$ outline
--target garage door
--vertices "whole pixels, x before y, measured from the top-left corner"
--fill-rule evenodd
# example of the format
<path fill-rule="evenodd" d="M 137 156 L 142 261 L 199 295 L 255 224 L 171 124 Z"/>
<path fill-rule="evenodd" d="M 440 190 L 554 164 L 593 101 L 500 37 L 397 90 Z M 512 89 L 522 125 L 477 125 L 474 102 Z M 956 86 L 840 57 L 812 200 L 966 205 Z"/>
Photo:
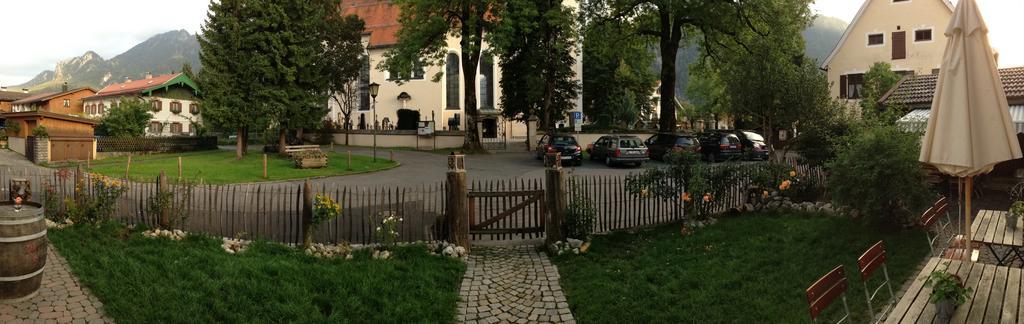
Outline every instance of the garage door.
<path fill-rule="evenodd" d="M 53 161 L 86 160 L 92 158 L 94 138 L 51 138 L 50 147 L 51 145 L 50 160 Z"/>

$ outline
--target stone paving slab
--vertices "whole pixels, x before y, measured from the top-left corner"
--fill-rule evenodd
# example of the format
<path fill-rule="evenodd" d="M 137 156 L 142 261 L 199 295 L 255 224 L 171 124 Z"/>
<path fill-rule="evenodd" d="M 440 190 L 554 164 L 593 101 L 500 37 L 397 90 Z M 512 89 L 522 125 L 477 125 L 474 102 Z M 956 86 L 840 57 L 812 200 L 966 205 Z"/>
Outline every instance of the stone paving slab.
<path fill-rule="evenodd" d="M 113 323 L 113 321 L 104 315 L 102 303 L 84 287 L 78 281 L 69 270 L 66 260 L 62 257 L 51 247 L 48 252 L 47 263 L 43 273 L 42 285 L 36 296 L 28 300 L 13 304 L 0 304 L 0 323 L 8 324 L 23 323 Z"/>
<path fill-rule="evenodd" d="M 463 323 L 576 323 L 569 308 L 559 283 L 558 271 L 543 252 L 532 246 L 504 247 L 484 247 L 474 246 L 467 261 L 467 269 L 460 288 L 460 300 L 458 304 L 458 322 Z"/>

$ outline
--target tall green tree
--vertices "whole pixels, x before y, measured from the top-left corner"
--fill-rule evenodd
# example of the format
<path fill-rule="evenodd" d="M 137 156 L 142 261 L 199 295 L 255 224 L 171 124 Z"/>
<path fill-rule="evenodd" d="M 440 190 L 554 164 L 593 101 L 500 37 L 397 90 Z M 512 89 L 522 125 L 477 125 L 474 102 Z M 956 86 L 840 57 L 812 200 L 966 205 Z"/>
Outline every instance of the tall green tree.
<path fill-rule="evenodd" d="M 828 96 L 828 84 L 824 74 L 815 65 L 813 61 L 803 57 L 803 41 L 800 33 L 811 21 L 812 15 L 808 6 L 811 0 L 766 0 L 758 3 L 758 8 L 750 18 L 748 23 L 760 32 L 744 31 L 729 39 L 712 43 L 701 43 L 708 56 L 716 58 L 702 60 L 700 64 L 712 64 L 713 82 L 720 82 L 724 90 L 722 94 L 728 97 L 726 109 L 737 121 L 740 126 L 759 128 L 770 142 L 778 129 L 787 129 L 811 112 L 827 106 L 830 100 Z M 697 78 L 707 75 L 697 74 Z"/>
<path fill-rule="evenodd" d="M 339 108 L 343 116 L 343 125 L 349 125 L 351 121 L 351 114 L 357 104 L 357 81 L 365 52 L 361 39 L 364 28 L 364 22 L 355 15 L 341 15 L 339 11 L 338 14 L 328 14 L 328 23 L 323 31 L 325 49 L 322 55 L 323 65 L 326 75 L 327 87 L 332 99 Z M 339 10 L 337 6 L 332 10 Z M 346 146 L 348 138 L 346 132 Z"/>
<path fill-rule="evenodd" d="M 466 117 L 466 127 L 464 147 L 467 151 L 483 151 L 477 125 L 479 115 L 475 82 L 482 51 L 482 44 L 484 33 L 494 28 L 501 13 L 497 11 L 498 0 L 452 0 L 448 1 L 428 0 L 393 0 L 391 4 L 400 7 L 399 21 L 402 27 L 397 34 L 398 43 L 386 53 L 384 61 L 376 67 L 380 70 L 397 72 L 398 77 L 408 79 L 417 62 L 438 66 L 444 66 L 447 53 L 447 37 L 452 36 L 459 38 L 460 69 L 463 81 L 463 107 Z M 440 73 L 432 78 L 436 82 L 442 77 Z"/>
<path fill-rule="evenodd" d="M 880 108 L 878 102 L 900 79 L 900 75 L 892 71 L 890 63 L 884 62 L 876 62 L 871 66 L 869 70 L 864 76 L 864 83 L 859 104 L 862 109 L 862 113 L 869 113 Z"/>
<path fill-rule="evenodd" d="M 261 129 L 266 127 L 270 110 L 266 102 L 268 95 L 264 82 L 266 71 L 273 69 L 272 62 L 257 52 L 264 49 L 260 33 L 266 33 L 261 26 L 266 23 L 257 20 L 256 12 L 265 7 L 263 1 L 239 0 L 223 0 L 210 2 L 207 20 L 198 39 L 201 47 L 200 58 L 204 68 L 200 71 L 198 83 L 204 94 L 204 121 L 211 123 L 217 129 L 237 131 L 236 157 L 241 160 L 245 153 L 246 134 L 248 129 Z"/>
<path fill-rule="evenodd" d="M 502 89 L 501 103 L 503 115 L 507 118 L 525 120 L 532 116 L 540 116 L 541 129 L 553 128 L 556 121 L 563 119 L 566 113 L 573 108 L 581 87 L 575 77 L 576 47 L 579 38 L 575 10 L 563 5 L 561 0 L 506 0 L 498 11 L 502 12 L 501 21 L 489 35 L 490 44 L 499 57 L 502 76 L 500 84 Z"/>
<path fill-rule="evenodd" d="M 653 110 L 654 103 L 648 99 L 654 91 L 658 79 L 651 68 L 654 56 L 649 49 L 651 38 L 634 34 L 635 22 L 602 18 L 608 9 L 607 2 L 600 0 L 592 0 L 584 3 L 582 7 L 583 13 L 583 111 L 596 124 L 602 127 L 627 126 L 627 117 L 639 118 Z"/>
<path fill-rule="evenodd" d="M 686 0 L 606 0 L 608 9 L 598 13 L 605 19 L 612 19 L 635 22 L 634 34 L 652 37 L 657 40 L 657 46 L 662 58 L 660 75 L 661 87 L 659 129 L 667 132 L 676 130 L 676 58 L 681 45 L 688 44 L 691 40 L 700 39 L 703 44 L 716 44 L 724 42 L 742 42 L 738 36 L 742 33 L 752 31 L 757 34 L 766 34 L 759 29 L 758 19 L 770 18 L 760 13 L 764 6 L 763 2 L 775 0 L 752 1 L 734 0 L 694 1 Z M 708 50 L 713 47 L 705 46 Z M 715 59 L 720 56 L 712 55 Z"/>
<path fill-rule="evenodd" d="M 141 137 L 145 135 L 146 129 L 152 117 L 150 106 L 148 103 L 136 98 L 126 98 L 108 108 L 106 114 L 101 120 L 98 126 L 99 130 L 109 136 L 122 138 Z"/>

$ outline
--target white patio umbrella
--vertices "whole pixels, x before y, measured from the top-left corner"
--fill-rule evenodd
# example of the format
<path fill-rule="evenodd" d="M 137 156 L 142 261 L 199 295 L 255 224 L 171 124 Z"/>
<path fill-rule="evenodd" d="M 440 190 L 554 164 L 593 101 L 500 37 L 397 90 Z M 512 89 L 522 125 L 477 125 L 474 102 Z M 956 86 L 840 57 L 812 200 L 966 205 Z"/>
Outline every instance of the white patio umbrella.
<path fill-rule="evenodd" d="M 970 245 L 971 210 L 970 203 L 973 176 L 990 172 L 997 163 L 1021 157 L 1021 152 L 1011 120 L 1007 100 L 987 36 L 988 30 L 974 0 L 960 0 L 945 32 L 948 40 L 945 50 L 931 110 L 931 114 L 922 143 L 920 161 L 935 166 L 940 172 L 966 179 L 964 239 Z"/>

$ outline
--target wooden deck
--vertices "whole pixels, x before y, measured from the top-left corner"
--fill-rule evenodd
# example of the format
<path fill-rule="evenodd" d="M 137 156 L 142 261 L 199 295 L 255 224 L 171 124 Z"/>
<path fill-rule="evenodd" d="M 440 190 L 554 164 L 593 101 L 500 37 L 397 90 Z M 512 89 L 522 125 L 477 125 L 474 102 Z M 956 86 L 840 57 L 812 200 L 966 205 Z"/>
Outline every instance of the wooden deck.
<path fill-rule="evenodd" d="M 936 314 L 934 305 L 928 301 L 931 289 L 923 286 L 923 278 L 936 269 L 941 269 L 948 263 L 948 270 L 962 278 L 967 286 L 974 290 L 964 305 L 958 307 L 950 323 L 1024 323 L 1024 299 L 1020 295 L 1022 291 L 1022 269 L 966 261 L 931 258 L 902 297 L 893 308 L 885 323 L 934 323 Z"/>

